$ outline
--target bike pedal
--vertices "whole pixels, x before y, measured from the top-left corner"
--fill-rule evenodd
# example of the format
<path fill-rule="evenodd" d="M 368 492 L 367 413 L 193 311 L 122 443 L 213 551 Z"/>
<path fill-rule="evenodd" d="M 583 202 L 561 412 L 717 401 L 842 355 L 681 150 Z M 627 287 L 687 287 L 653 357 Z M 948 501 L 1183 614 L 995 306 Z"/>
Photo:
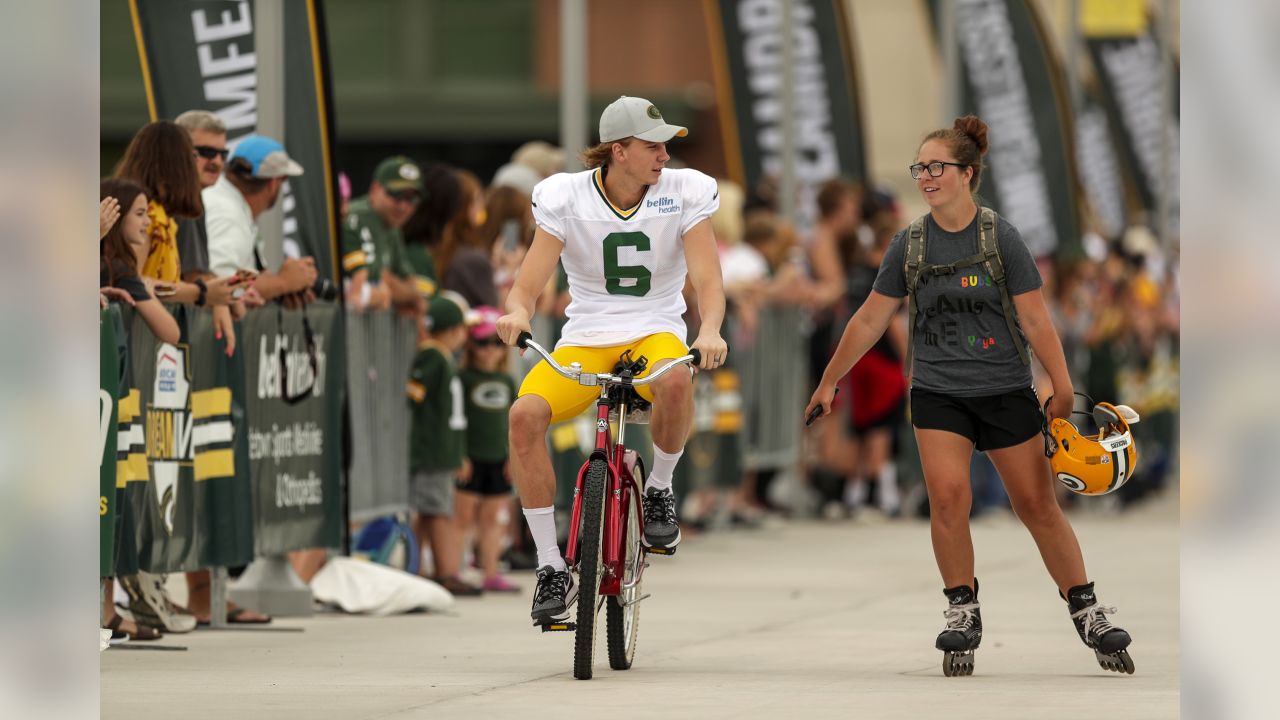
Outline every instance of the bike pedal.
<path fill-rule="evenodd" d="M 652 554 L 669 556 L 675 554 L 677 548 L 673 547 L 645 547 L 645 553 Z"/>
<path fill-rule="evenodd" d="M 571 632 L 576 630 L 576 623 L 549 623 L 541 626 L 542 632 Z"/>

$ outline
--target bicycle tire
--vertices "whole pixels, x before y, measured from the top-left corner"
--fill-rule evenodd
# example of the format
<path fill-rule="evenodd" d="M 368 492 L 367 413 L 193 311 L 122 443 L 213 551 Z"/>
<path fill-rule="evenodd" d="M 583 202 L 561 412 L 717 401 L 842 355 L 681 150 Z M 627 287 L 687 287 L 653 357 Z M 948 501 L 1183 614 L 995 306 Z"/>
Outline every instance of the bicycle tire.
<path fill-rule="evenodd" d="M 635 655 L 639 623 L 641 587 L 638 583 L 629 591 L 625 589 L 625 584 L 630 583 L 639 573 L 639 565 L 646 560 L 640 538 L 643 531 L 640 521 L 639 497 L 633 497 L 628 504 L 625 517 L 626 549 L 623 559 L 624 565 L 622 581 L 624 587 L 619 596 L 608 597 L 606 601 L 606 628 L 607 644 L 610 666 L 612 670 L 627 670 L 631 668 Z M 643 461 L 637 456 L 636 461 L 637 470 L 632 477 L 645 478 Z"/>
<path fill-rule="evenodd" d="M 603 459 L 597 458 L 590 461 L 584 482 L 581 527 L 579 546 L 579 589 L 577 601 L 577 619 L 575 637 L 574 666 L 574 678 L 582 680 L 592 679 L 595 641 L 595 623 L 602 565 L 602 524 L 608 468 Z"/>

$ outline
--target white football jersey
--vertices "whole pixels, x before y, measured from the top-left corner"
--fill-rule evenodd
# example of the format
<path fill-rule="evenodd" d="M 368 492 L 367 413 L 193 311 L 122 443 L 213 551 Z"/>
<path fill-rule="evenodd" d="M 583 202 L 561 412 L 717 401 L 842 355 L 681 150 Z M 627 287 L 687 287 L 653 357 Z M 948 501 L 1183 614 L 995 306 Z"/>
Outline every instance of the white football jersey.
<path fill-rule="evenodd" d="M 686 308 L 682 293 L 687 273 L 682 236 L 699 222 L 711 216 L 719 206 L 716 180 L 693 169 L 663 169 L 657 184 L 649 187 L 637 206 L 629 209 L 616 208 L 607 198 L 600 169 L 574 173 L 559 173 L 540 182 L 533 191 L 533 215 L 538 226 L 564 243 L 561 259 L 566 271 L 571 301 L 567 309 L 568 321 L 557 346 L 603 347 L 623 344 L 655 333 L 671 332 L 684 342 L 687 331 L 682 316 Z"/>

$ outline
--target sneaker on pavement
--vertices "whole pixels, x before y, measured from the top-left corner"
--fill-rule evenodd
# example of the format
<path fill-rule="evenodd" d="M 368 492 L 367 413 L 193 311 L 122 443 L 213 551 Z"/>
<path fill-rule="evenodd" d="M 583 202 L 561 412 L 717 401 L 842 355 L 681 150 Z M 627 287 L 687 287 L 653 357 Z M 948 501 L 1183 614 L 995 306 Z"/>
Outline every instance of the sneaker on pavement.
<path fill-rule="evenodd" d="M 569 608 L 577 598 L 577 589 L 571 574 L 567 570 L 557 571 L 551 565 L 540 567 L 536 572 L 537 582 L 532 605 L 531 616 L 535 626 L 567 621 L 570 615 Z"/>
<path fill-rule="evenodd" d="M 674 494 L 671 489 L 661 490 L 651 487 L 644 493 L 643 506 L 645 522 L 643 544 L 653 548 L 674 548 L 679 544 L 681 537 Z"/>
<path fill-rule="evenodd" d="M 119 577 L 121 584 L 130 598 L 130 608 L 136 622 L 163 630 L 170 633 L 185 633 L 194 630 L 197 625 L 195 616 L 172 601 L 167 592 L 165 576 L 142 571 L 135 575 Z"/>

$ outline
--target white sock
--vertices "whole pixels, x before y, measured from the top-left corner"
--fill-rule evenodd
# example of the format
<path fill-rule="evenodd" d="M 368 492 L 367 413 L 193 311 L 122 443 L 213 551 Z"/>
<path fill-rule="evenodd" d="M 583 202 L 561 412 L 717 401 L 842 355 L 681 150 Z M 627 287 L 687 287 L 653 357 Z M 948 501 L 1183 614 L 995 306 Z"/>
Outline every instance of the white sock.
<path fill-rule="evenodd" d="M 684 450 L 670 454 L 663 451 L 655 445 L 653 449 L 653 467 L 645 484 L 645 492 L 650 488 L 656 488 L 660 490 L 670 490 L 672 486 L 672 478 L 674 470 Z"/>
<path fill-rule="evenodd" d="M 550 565 L 557 571 L 565 571 L 567 567 L 562 557 L 558 546 L 554 512 L 554 506 L 542 508 L 523 508 L 524 515 L 537 549 L 539 567 Z"/>
<path fill-rule="evenodd" d="M 865 504 L 868 493 L 868 483 L 859 476 L 847 481 L 845 486 L 843 499 L 846 506 L 850 508 L 860 508 Z"/>
<path fill-rule="evenodd" d="M 892 463 L 887 463 L 880 469 L 878 480 L 879 501 L 881 509 L 887 512 L 897 511 L 901 503 L 897 479 L 896 466 Z"/>

